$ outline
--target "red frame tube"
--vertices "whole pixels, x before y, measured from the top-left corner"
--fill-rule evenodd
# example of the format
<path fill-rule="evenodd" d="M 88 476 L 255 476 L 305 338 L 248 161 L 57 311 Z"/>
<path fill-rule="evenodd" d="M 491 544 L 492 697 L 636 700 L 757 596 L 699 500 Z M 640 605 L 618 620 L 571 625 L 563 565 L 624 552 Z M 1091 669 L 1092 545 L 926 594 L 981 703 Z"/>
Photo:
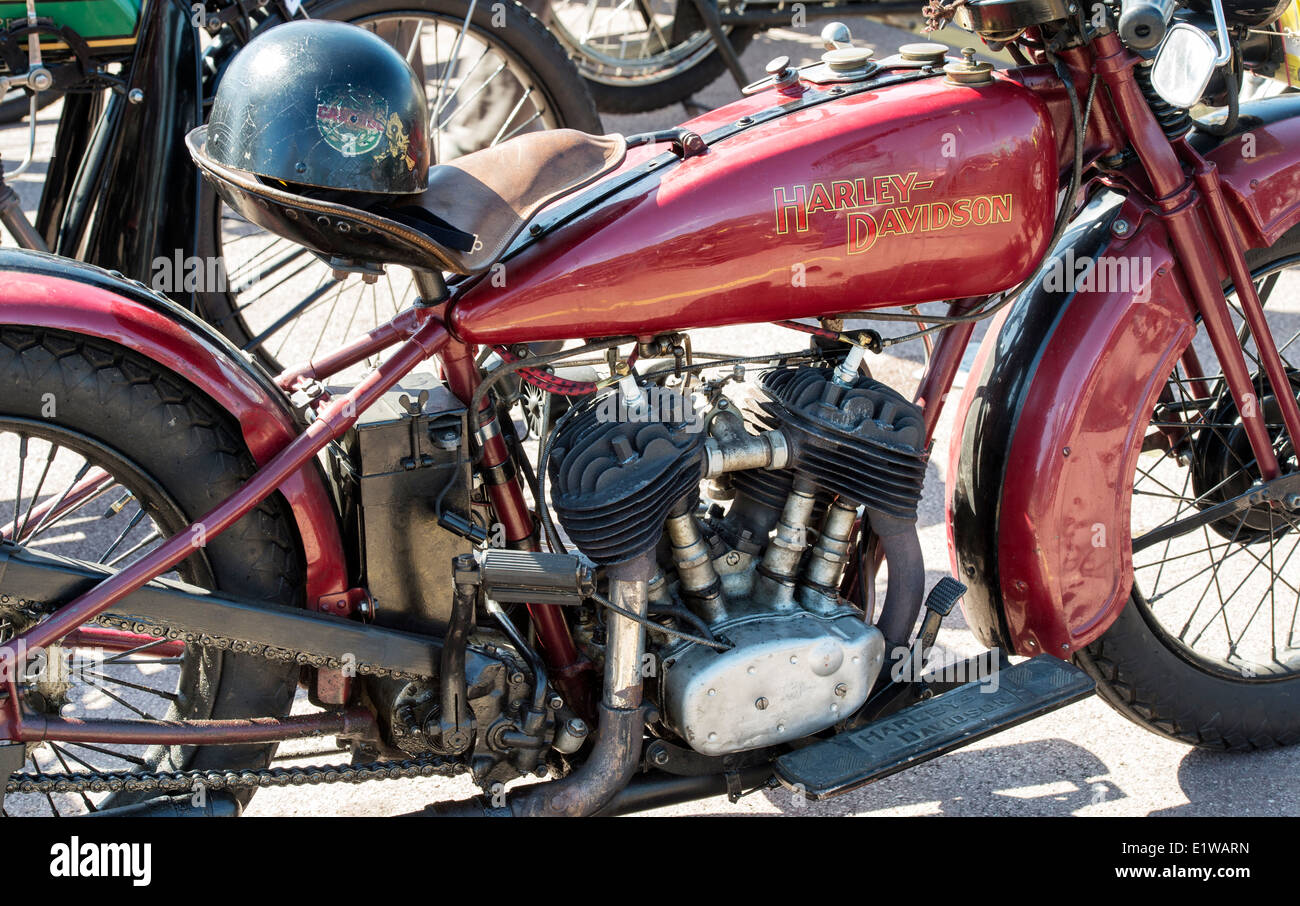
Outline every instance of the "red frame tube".
<path fill-rule="evenodd" d="M 580 656 L 559 605 L 529 604 L 528 609 L 536 629 L 543 657 L 554 681 L 564 697 L 583 716 L 594 716 L 594 699 L 588 680 L 594 665 Z M 503 526 L 507 542 L 513 547 L 526 550 L 538 550 L 533 521 L 517 475 L 512 475 L 503 481 L 486 483 L 495 513 Z M 452 392 L 460 399 L 469 403 L 480 383 L 480 373 L 474 358 L 474 347 L 452 339 L 442 353 L 444 376 Z M 481 448 L 480 467 L 486 474 L 510 461 L 510 454 L 490 400 L 485 398 L 481 410 L 480 436 L 476 439 Z"/>
<path fill-rule="evenodd" d="M 914 400 L 923 410 L 926 446 L 932 441 L 937 424 L 975 327 L 974 320 L 949 326 L 942 331 L 929 358 Z M 951 302 L 946 313 L 949 318 L 959 316 L 973 309 L 985 297 L 974 297 Z"/>
<path fill-rule="evenodd" d="M 275 379 L 276 384 L 286 390 L 291 390 L 304 380 L 322 380 L 377 354 L 412 335 L 420 326 L 436 314 L 436 309 L 415 307 L 402 312 L 389 321 L 369 331 L 367 335 L 317 359 L 291 366 L 279 374 Z"/>
<path fill-rule="evenodd" d="M 109 475 L 101 469 L 93 469 L 90 474 L 75 486 L 61 499 L 53 498 L 32 509 L 23 523 L 18 525 L 19 530 L 38 528 L 51 510 L 55 510 L 52 516 L 56 519 L 103 492 L 99 490 Z M 9 522 L 0 528 L 0 539 L 13 540 L 14 522 Z"/>
<path fill-rule="evenodd" d="M 148 648 L 139 653 L 144 657 L 175 657 L 184 653 L 186 645 L 182 640 L 161 639 L 111 628 L 91 625 L 81 627 L 69 633 L 60 640 L 60 645 L 65 648 L 77 647 L 99 649 L 115 652 L 132 651 L 148 644 Z"/>
<path fill-rule="evenodd" d="M 1241 248 L 1235 239 L 1236 232 L 1223 195 L 1217 168 L 1214 163 L 1205 160 L 1184 141 L 1180 148 L 1192 163 L 1196 184 L 1202 195 L 1210 221 L 1219 239 L 1219 247 L 1236 290 L 1238 303 L 1251 333 L 1255 338 L 1260 361 L 1279 406 L 1293 449 L 1300 443 L 1300 408 L 1292 391 L 1287 368 L 1272 338 L 1263 308 Z"/>

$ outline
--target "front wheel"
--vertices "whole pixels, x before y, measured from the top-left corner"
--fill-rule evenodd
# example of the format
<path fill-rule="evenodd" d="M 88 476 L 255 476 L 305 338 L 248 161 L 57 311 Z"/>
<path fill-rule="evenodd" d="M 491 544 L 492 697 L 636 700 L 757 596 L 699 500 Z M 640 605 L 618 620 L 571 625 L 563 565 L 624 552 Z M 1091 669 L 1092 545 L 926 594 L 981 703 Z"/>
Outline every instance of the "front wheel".
<path fill-rule="evenodd" d="M 1143 535 L 1247 491 L 1261 477 L 1239 416 L 1207 337 L 1202 329 L 1170 376 L 1150 422 L 1134 479 L 1132 513 L 1134 585 L 1127 608 L 1101 637 L 1076 656 L 1076 662 L 1096 679 L 1100 696 L 1127 717 L 1164 736 L 1213 750 L 1251 750 L 1300 743 L 1300 536 L 1300 509 L 1259 505 L 1155 543 L 1143 544 Z M 1288 392 L 1300 395 L 1300 281 L 1292 268 L 1300 264 L 1300 228 L 1269 248 L 1246 255 L 1273 338 L 1293 378 Z M 1228 296 L 1234 323 L 1259 393 L 1257 398 L 1284 473 L 1300 470 L 1300 460 L 1283 427 L 1276 398 L 1263 376 L 1255 345 L 1233 293 Z"/>

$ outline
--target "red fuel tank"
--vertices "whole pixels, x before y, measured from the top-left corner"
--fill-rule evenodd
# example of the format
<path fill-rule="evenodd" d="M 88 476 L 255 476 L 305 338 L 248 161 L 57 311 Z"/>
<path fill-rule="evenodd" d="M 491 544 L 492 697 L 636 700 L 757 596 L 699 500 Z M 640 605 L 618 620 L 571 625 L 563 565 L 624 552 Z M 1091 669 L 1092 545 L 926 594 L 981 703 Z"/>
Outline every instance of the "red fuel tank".
<path fill-rule="evenodd" d="M 796 102 L 771 90 L 708 114 L 685 126 L 704 133 L 753 115 L 759 122 L 711 142 L 707 152 L 651 170 L 628 182 L 629 172 L 644 167 L 645 154 L 637 154 L 604 185 L 628 184 L 511 257 L 489 278 L 457 299 L 451 310 L 452 329 L 466 342 L 492 343 L 621 335 L 647 336 L 687 328 L 761 322 L 988 294 L 1011 287 L 1028 276 L 1044 254 L 1052 231 L 1058 174 L 1056 142 L 1047 105 L 1034 92 L 999 74 L 990 85 L 957 87 L 936 76 L 807 103 L 827 90 L 820 87 Z M 765 120 L 757 113 L 785 104 L 790 112 Z"/>

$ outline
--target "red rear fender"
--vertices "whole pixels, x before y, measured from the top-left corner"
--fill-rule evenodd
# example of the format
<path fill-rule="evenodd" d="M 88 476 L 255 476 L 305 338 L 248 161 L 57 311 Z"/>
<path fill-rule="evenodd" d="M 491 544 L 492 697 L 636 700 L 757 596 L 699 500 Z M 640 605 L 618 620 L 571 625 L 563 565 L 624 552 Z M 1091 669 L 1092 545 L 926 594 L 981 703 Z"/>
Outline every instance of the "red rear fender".
<path fill-rule="evenodd" d="M 159 295 L 97 268 L 42 254 L 0 249 L 0 323 L 44 327 L 92 336 L 130 348 L 180 376 L 228 411 L 240 424 L 248 448 L 258 464 L 264 463 L 300 432 L 286 399 L 268 377 L 204 323 Z M 314 464 L 294 475 L 279 488 L 293 510 L 307 563 L 307 600 L 347 591 L 347 574 L 336 512 L 320 472 Z"/>

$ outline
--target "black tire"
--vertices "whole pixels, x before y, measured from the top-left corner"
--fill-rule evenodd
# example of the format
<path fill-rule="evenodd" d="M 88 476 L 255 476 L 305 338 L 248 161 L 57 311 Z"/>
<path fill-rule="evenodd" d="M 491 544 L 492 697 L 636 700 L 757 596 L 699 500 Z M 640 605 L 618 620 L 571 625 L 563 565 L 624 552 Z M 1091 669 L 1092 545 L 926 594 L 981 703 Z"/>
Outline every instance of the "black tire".
<path fill-rule="evenodd" d="M 1228 751 L 1250 751 L 1300 743 L 1300 678 L 1264 682 L 1233 678 L 1210 670 L 1180 652 L 1161 626 L 1155 622 L 1140 595 L 1135 595 L 1103 636 L 1075 657 L 1075 663 L 1095 679 L 1099 696 L 1128 719 L 1164 737 L 1208 749 Z"/>
<path fill-rule="evenodd" d="M 611 114 L 632 114 L 656 111 L 685 101 L 724 75 L 729 77 L 726 62 L 716 49 L 688 69 L 660 80 L 643 80 L 616 82 L 599 80 L 584 76 L 589 90 L 599 111 Z M 729 33 L 729 38 L 737 55 L 742 54 L 760 30 L 749 27 L 735 27 Z"/>
<path fill-rule="evenodd" d="M 1242 669 L 1240 663 L 1194 649 L 1163 622 L 1139 585 L 1150 578 L 1149 569 L 1164 566 L 1160 560 L 1145 568 L 1135 563 L 1135 587 L 1118 619 L 1099 639 L 1075 655 L 1075 662 L 1096 680 L 1099 695 L 1125 717 L 1162 736 L 1204 748 L 1226 751 L 1250 751 L 1300 743 L 1300 669 Z M 1270 248 L 1247 253 L 1247 262 L 1259 285 L 1283 268 L 1300 264 L 1300 228 L 1295 228 Z M 1280 553 L 1274 561 L 1271 546 L 1295 534 L 1284 529 L 1274 540 L 1258 537 L 1244 545 L 1261 549 L 1260 558 L 1283 564 L 1262 580 L 1275 587 L 1288 562 Z M 1230 542 L 1214 555 L 1222 566 L 1235 552 Z M 1225 575 L 1223 585 L 1232 587 L 1232 576 Z M 1217 546 L 1225 537 L 1210 534 Z M 1168 550 L 1153 555 L 1167 557 Z"/>
<path fill-rule="evenodd" d="M 152 361 L 114 344 L 74 334 L 17 326 L 0 326 L 0 418 L 43 420 L 43 404 L 53 393 L 58 415 L 44 421 L 97 442 L 162 490 L 178 511 L 182 528 L 230 496 L 255 470 L 255 463 L 243 442 L 238 422 L 194 387 Z M 291 510 L 277 493 L 182 564 L 178 571 L 186 578 L 250 600 L 301 607 L 305 568 Z M 287 715 L 292 705 L 299 675 L 297 666 L 209 649 L 190 649 L 194 656 L 185 669 L 193 672 L 194 693 L 183 696 L 183 713 L 172 704 L 169 717 L 224 719 Z M 276 747 L 272 745 L 176 747 L 150 750 L 162 769 L 261 769 L 269 763 Z M 243 791 L 239 797 L 246 802 L 252 791 Z M 112 804 L 121 804 L 129 797 L 119 796 Z"/>
<path fill-rule="evenodd" d="M 593 40 L 578 37 L 569 29 L 573 18 L 557 10 L 551 0 L 523 0 L 526 6 L 537 12 L 569 52 L 585 79 L 600 111 L 619 114 L 649 112 L 683 102 L 728 71 L 724 60 L 714 45 L 702 20 L 689 6 L 686 12 L 696 20 L 681 27 L 685 37 L 678 40 L 671 33 L 661 36 L 664 47 L 668 41 L 677 41 L 665 52 L 647 57 L 631 58 L 603 53 L 599 36 Z M 750 26 L 733 26 L 726 32 L 737 55 L 742 54 L 761 28 Z M 675 18 L 682 10 L 679 4 L 689 4 L 691 0 L 677 0 L 678 6 L 674 8 L 674 28 L 681 24 Z M 649 5 L 642 4 L 642 23 Z M 596 15 L 588 6 L 581 13 Z M 665 9 L 652 12 L 654 19 Z"/>

